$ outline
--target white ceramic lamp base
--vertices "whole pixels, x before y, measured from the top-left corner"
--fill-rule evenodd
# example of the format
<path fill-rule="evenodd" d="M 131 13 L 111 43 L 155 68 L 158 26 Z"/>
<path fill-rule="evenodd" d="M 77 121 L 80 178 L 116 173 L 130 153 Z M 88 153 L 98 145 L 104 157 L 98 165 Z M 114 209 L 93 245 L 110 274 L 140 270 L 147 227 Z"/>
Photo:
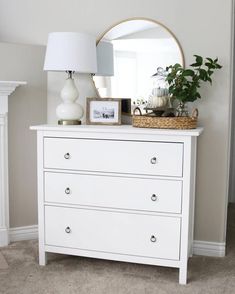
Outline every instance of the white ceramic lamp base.
<path fill-rule="evenodd" d="M 56 112 L 57 116 L 59 120 L 58 119 L 58 124 L 71 125 L 76 125 L 81 124 L 81 118 L 83 117 L 84 111 L 81 105 L 75 102 L 79 95 L 78 91 L 75 85 L 74 80 L 73 78 L 69 77 L 66 81 L 64 86 L 61 92 L 61 97 L 63 101 L 64 102 L 57 106 Z"/>

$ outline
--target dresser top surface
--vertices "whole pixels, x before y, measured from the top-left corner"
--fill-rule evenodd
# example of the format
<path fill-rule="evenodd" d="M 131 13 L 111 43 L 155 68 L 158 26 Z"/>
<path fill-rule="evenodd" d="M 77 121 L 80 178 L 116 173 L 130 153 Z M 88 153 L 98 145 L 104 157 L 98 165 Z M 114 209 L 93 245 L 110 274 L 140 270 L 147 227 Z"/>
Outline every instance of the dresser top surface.
<path fill-rule="evenodd" d="M 68 126 L 54 125 L 50 125 L 46 124 L 44 125 L 30 126 L 30 130 L 45 131 L 54 131 L 59 132 L 57 131 L 65 132 L 98 133 L 129 134 L 137 134 L 162 135 L 185 136 L 199 136 L 203 130 L 202 126 L 195 129 L 186 130 L 188 129 L 181 130 L 171 129 L 163 129 L 141 128 L 137 128 L 130 125 L 113 126 L 93 125 L 74 125 Z"/>

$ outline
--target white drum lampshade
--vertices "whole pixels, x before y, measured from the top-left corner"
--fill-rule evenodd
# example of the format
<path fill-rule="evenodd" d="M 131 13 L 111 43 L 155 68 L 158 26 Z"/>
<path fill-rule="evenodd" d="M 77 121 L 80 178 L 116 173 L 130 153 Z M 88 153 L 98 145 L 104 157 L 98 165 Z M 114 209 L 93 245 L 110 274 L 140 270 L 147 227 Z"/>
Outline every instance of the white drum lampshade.
<path fill-rule="evenodd" d="M 114 54 L 113 45 L 111 42 L 105 41 L 100 41 L 97 46 L 97 71 L 96 76 L 113 76 L 114 74 Z"/>
<path fill-rule="evenodd" d="M 107 84 L 111 83 L 110 77 L 114 75 L 114 55 L 113 44 L 109 41 L 100 41 L 97 46 L 97 73 L 93 76 L 93 80 L 99 96 L 102 97 L 107 97 Z"/>
<path fill-rule="evenodd" d="M 59 119 L 59 124 L 80 124 L 84 112 L 82 106 L 75 102 L 78 97 L 78 92 L 72 76 L 74 72 L 81 73 L 96 73 L 97 71 L 96 44 L 95 37 L 86 34 L 73 32 L 55 32 L 49 34 L 45 59 L 44 70 L 49 71 L 66 71 L 68 74 L 68 78 L 65 83 L 65 85 L 61 92 L 63 103 L 58 106 L 56 112 Z"/>

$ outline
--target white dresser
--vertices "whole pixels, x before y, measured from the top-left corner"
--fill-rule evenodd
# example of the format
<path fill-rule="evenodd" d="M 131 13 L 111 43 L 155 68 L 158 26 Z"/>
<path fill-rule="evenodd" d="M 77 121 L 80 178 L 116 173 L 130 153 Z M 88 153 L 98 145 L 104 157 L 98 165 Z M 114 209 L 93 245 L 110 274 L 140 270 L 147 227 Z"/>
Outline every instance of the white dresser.
<path fill-rule="evenodd" d="M 38 206 L 39 228 L 39 265 L 46 265 L 46 252 L 51 252 L 155 265 L 174 267 L 179 268 L 179 282 L 184 285 L 187 281 L 187 261 L 192 252 L 194 217 L 194 201 L 196 158 L 196 140 L 202 131 L 201 127 L 194 130 L 171 130 L 141 129 L 130 126 L 57 126 L 43 125 L 30 128 L 37 131 L 38 163 Z"/>

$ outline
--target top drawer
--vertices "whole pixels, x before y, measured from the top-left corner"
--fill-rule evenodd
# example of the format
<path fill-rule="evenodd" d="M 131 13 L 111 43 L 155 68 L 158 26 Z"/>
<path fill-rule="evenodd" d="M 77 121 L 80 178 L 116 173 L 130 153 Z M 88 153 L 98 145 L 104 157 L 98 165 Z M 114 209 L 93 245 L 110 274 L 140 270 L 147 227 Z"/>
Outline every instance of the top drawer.
<path fill-rule="evenodd" d="M 135 174 L 169 176 L 182 176 L 183 143 L 148 142 L 130 141 L 101 140 L 87 139 L 54 138 L 44 138 L 44 168 L 52 168 L 72 170 L 89 171 Z"/>

